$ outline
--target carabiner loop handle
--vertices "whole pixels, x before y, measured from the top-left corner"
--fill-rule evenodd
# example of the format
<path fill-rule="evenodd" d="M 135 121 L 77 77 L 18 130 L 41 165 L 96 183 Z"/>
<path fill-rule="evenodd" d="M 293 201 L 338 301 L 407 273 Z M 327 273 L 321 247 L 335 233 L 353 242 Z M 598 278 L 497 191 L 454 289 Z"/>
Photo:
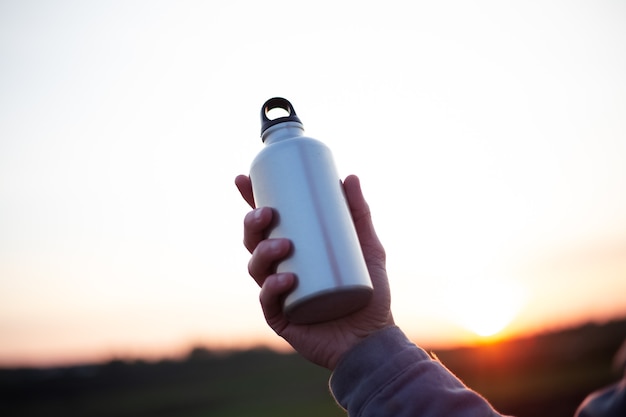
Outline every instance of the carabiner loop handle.
<path fill-rule="evenodd" d="M 296 113 L 291 103 L 286 99 L 279 97 L 275 97 L 266 101 L 262 107 L 261 112 L 261 135 L 269 128 L 277 124 L 292 121 L 302 123 Z M 275 119 L 269 119 L 268 114 L 271 110 L 277 108 L 285 110 L 288 114 L 287 116 L 279 117 Z"/>

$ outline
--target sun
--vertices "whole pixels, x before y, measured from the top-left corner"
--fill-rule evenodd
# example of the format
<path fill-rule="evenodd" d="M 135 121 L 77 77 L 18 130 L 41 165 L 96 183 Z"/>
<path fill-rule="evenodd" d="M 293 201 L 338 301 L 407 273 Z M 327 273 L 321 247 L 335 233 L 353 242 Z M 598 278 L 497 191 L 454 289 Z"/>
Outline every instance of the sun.
<path fill-rule="evenodd" d="M 483 338 L 493 337 L 506 328 L 517 315 L 523 306 L 525 295 L 523 288 L 515 281 L 500 279 L 467 279 L 458 282 L 451 286 L 448 296 L 448 307 L 452 320 L 462 327 Z"/>

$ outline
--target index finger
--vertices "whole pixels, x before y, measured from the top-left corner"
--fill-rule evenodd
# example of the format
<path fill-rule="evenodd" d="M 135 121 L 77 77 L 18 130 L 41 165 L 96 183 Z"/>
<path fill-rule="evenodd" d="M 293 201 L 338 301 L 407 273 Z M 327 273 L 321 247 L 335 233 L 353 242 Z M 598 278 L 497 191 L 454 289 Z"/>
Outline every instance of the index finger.
<path fill-rule="evenodd" d="M 267 238 L 267 230 L 271 223 L 273 216 L 272 208 L 262 207 L 261 208 L 255 209 L 249 212 L 244 218 L 244 246 L 252 253 L 258 244 L 262 241 Z"/>

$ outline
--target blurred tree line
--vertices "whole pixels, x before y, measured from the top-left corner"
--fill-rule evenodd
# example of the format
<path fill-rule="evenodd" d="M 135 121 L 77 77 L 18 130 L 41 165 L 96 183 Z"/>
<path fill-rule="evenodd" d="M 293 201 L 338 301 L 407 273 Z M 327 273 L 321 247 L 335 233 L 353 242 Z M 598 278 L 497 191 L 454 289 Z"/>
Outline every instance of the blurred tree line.
<path fill-rule="evenodd" d="M 206 416 L 226 417 L 247 416 L 346 416 L 329 394 L 328 385 L 329 372 L 309 363 L 295 354 L 280 354 L 266 349 L 226 352 L 218 352 L 197 346 L 183 360 L 164 360 L 155 362 L 114 360 L 107 363 L 45 369 L 0 369 L 0 415 L 7 417 L 54 416 L 157 416 L 197 417 Z M 621 375 L 612 369 L 612 358 L 626 337 L 626 319 L 602 324 L 590 324 L 577 328 L 485 345 L 431 352 L 468 385 L 486 397 L 500 412 L 521 417 L 543 415 L 554 417 L 571 417 L 578 405 L 590 392 L 619 379 Z"/>

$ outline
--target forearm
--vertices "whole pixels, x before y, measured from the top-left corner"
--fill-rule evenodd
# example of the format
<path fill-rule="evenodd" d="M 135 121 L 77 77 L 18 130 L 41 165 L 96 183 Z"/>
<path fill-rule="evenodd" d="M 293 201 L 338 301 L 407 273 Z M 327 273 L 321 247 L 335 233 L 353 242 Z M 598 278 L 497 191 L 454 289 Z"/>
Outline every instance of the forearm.
<path fill-rule="evenodd" d="M 351 417 L 417 416 L 424 417 L 445 416 L 449 417 L 500 416 L 483 397 L 468 388 L 439 362 L 433 359 L 423 350 L 411 343 L 398 327 L 390 327 L 375 333 L 359 344 L 340 361 L 331 378 L 330 385 L 337 402 L 346 409 Z"/>

